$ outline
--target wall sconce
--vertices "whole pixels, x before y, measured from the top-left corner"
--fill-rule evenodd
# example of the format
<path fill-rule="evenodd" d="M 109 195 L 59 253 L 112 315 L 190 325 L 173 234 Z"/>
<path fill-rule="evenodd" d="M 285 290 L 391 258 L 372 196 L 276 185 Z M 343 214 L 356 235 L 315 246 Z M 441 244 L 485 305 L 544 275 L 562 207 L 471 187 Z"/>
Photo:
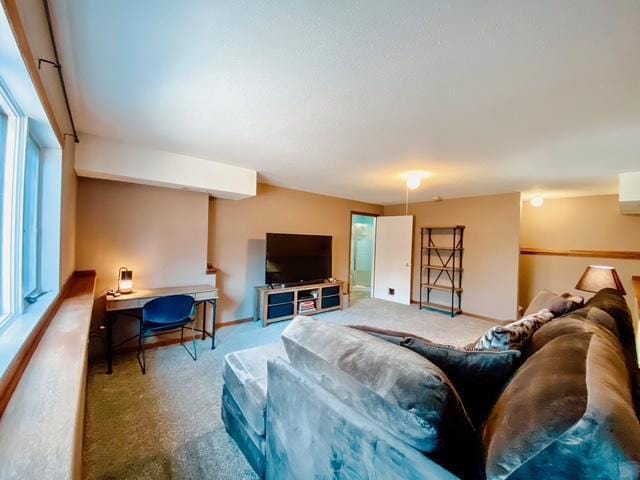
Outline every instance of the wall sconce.
<path fill-rule="evenodd" d="M 119 271 L 118 280 L 118 292 L 124 294 L 131 293 L 133 290 L 132 271 L 125 267 L 120 267 Z"/>

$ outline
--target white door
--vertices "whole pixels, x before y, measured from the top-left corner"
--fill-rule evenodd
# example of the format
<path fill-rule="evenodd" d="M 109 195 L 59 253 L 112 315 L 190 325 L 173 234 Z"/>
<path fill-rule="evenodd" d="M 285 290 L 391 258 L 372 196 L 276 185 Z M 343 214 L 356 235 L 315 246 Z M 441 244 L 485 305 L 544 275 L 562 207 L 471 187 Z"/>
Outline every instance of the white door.
<path fill-rule="evenodd" d="M 375 269 L 373 297 L 405 304 L 410 304 L 411 298 L 411 267 L 413 236 L 413 216 L 377 216 L 376 231 Z"/>

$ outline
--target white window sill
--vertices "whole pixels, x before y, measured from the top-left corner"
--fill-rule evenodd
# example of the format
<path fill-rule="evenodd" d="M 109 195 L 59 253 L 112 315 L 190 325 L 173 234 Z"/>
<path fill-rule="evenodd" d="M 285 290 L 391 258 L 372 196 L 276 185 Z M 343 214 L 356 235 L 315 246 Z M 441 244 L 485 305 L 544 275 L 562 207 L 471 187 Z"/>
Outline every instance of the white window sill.
<path fill-rule="evenodd" d="M 15 314 L 6 319 L 0 328 L 0 384 L 4 383 L 7 372 L 25 344 L 56 299 L 58 292 L 51 291 L 40 297 L 36 303 L 27 306 L 22 314 Z"/>

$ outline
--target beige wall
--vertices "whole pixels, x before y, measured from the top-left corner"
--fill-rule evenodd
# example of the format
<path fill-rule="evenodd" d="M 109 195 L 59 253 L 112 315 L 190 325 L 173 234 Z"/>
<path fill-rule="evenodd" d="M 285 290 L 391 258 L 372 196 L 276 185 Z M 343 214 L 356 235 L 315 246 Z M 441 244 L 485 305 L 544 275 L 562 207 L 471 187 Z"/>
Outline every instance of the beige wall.
<path fill-rule="evenodd" d="M 61 220 L 60 233 L 61 239 L 60 258 L 60 275 L 61 285 L 64 284 L 75 269 L 76 231 L 76 207 L 78 179 L 74 170 L 74 160 L 75 144 L 71 137 L 66 137 L 65 144 L 62 154 L 62 161 L 61 178 L 62 182 L 61 195 Z"/>
<path fill-rule="evenodd" d="M 519 240 L 520 230 L 520 193 L 455 199 L 439 202 L 424 202 L 409 204 L 409 215 L 415 215 L 414 255 L 412 272 L 413 280 L 412 300 L 417 301 L 419 297 L 420 267 L 420 227 L 431 225 L 465 225 L 464 240 L 462 309 L 466 312 L 499 319 L 512 319 L 516 316 L 517 304 Z M 384 207 L 384 215 L 405 215 L 405 205 L 396 205 Z"/>
<path fill-rule="evenodd" d="M 546 200 L 542 207 L 536 209 L 526 202 L 522 206 L 521 239 L 521 247 L 565 250 L 607 250 L 640 251 L 640 215 L 620 215 L 617 195 L 602 195 L 582 197 Z M 530 255 L 521 255 L 520 292 L 520 303 L 526 307 L 537 291 L 547 288 L 557 292 L 570 291 L 587 297 L 591 294 L 572 290 L 587 265 L 600 264 L 614 266 L 619 273 L 627 292 L 632 293 L 631 276 L 640 274 L 640 260 L 630 260 Z M 627 295 L 629 302 L 633 295 Z"/>
<path fill-rule="evenodd" d="M 115 287 L 118 268 L 125 265 L 134 271 L 134 287 L 154 287 L 202 284 L 211 282 L 211 277 L 206 275 L 208 194 L 102 180 L 79 178 L 78 183 L 76 263 L 78 269 L 95 269 L 97 273 L 96 300 L 94 307 L 94 323 L 104 318 L 104 296 L 106 289 Z M 116 341 L 127 336 L 137 325 L 123 321 L 117 326 Z"/>
<path fill-rule="evenodd" d="M 223 323 L 251 317 L 253 313 L 253 286 L 264 284 L 265 234 L 271 232 L 333 235 L 333 276 L 341 280 L 348 280 L 349 264 L 350 211 L 382 213 L 381 206 L 260 184 L 256 198 L 235 201 L 231 200 L 211 199 L 210 220 L 209 262 L 220 269 L 217 281 L 222 293 L 219 321 Z"/>

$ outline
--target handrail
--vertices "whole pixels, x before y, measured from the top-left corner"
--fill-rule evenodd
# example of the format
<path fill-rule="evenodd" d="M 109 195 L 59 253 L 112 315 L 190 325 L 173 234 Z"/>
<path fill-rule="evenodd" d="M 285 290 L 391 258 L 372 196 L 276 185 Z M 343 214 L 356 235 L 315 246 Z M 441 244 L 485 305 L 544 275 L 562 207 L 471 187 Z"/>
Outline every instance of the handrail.
<path fill-rule="evenodd" d="M 520 252 L 521 255 L 540 255 L 555 256 L 578 257 L 603 258 L 617 259 L 640 260 L 640 251 L 629 251 L 607 250 L 582 250 L 572 249 L 568 250 L 554 249 L 545 249 L 539 248 L 521 247 Z"/>

